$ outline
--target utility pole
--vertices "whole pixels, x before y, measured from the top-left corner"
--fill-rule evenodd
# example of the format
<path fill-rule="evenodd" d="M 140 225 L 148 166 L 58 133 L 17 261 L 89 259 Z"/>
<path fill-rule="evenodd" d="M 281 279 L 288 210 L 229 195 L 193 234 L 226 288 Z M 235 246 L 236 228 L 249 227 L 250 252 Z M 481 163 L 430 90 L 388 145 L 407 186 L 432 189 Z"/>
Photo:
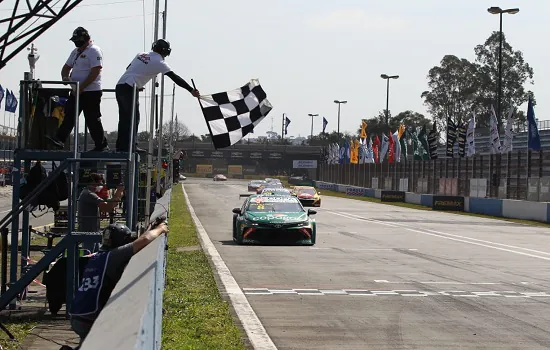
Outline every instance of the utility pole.
<path fill-rule="evenodd" d="M 161 81 L 160 112 L 160 116 L 158 136 L 158 141 L 157 164 L 157 173 L 156 192 L 159 193 L 161 192 L 161 184 L 162 158 L 162 152 L 164 144 L 163 141 L 163 126 L 164 104 L 165 78 L 165 74 L 161 74 Z M 167 16 L 167 4 L 168 0 L 165 0 L 165 7 L 163 13 L 163 34 L 162 38 L 166 40 L 167 22 L 166 20 Z M 165 189 L 168 185 L 167 181 L 168 179 L 168 174 L 165 174 Z"/>
<path fill-rule="evenodd" d="M 317 116 L 319 116 L 319 114 L 309 114 L 307 115 L 311 117 L 311 124 L 310 141 L 310 145 L 312 140 L 313 134 L 313 122 L 314 124 L 313 118 Z"/>
<path fill-rule="evenodd" d="M 340 131 L 340 108 L 341 104 L 345 104 L 348 102 L 346 101 L 334 100 L 334 103 L 338 104 L 338 118 L 337 127 L 338 143 L 339 143 L 341 138 Z"/>
<path fill-rule="evenodd" d="M 155 93 L 156 95 L 156 77 L 152 78 L 151 91 L 151 103 L 150 124 L 149 129 L 150 135 L 148 151 L 147 158 L 147 176 L 146 195 L 145 218 L 145 224 L 146 228 L 149 224 L 150 218 L 151 195 L 152 185 L 151 183 L 152 179 L 153 155 L 152 157 L 153 151 L 154 127 L 156 102 Z M 155 0 L 155 13 L 154 36 L 154 41 L 158 40 L 159 16 L 159 0 Z"/>
<path fill-rule="evenodd" d="M 388 132 L 390 132 L 389 123 L 389 80 L 392 79 L 398 79 L 399 77 L 398 75 L 388 76 L 390 75 L 383 74 L 382 73 L 381 78 L 386 80 L 387 82 L 387 95 L 386 102 L 385 119 L 385 123 L 388 130 Z"/>

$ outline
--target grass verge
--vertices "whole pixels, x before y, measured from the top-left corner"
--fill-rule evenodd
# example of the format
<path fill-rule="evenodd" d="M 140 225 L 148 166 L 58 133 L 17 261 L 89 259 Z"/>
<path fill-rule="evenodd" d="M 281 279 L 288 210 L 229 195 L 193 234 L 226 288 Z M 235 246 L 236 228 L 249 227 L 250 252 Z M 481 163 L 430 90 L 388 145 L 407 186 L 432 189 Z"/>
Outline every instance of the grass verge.
<path fill-rule="evenodd" d="M 190 214 L 187 208 L 181 186 L 177 185 L 173 189 L 171 203 L 169 246 L 166 273 L 166 284 L 164 296 L 163 335 L 162 343 L 164 349 L 214 349 L 235 350 L 246 349 L 239 328 L 234 324 L 229 304 L 221 298 L 207 255 L 200 248 L 196 230 Z"/>
<path fill-rule="evenodd" d="M 390 202 L 381 202 L 379 198 L 368 197 L 350 196 L 343 193 L 327 190 L 321 190 L 321 196 L 328 196 L 352 199 L 381 204 L 385 205 L 402 207 L 426 211 L 432 211 L 431 207 L 424 206 L 410 203 Z M 541 227 L 545 227 L 550 228 L 550 224 L 538 221 L 517 219 L 508 218 L 492 216 L 474 213 L 455 211 L 445 211 L 445 213 L 450 213 L 460 215 L 500 220 L 515 223 L 528 225 Z"/>

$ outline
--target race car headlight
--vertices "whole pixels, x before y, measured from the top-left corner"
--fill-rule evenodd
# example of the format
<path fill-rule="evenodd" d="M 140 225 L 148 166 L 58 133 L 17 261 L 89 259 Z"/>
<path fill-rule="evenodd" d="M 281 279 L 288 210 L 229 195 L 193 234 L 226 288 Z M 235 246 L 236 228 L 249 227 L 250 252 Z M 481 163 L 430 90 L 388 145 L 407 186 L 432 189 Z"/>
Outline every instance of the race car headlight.
<path fill-rule="evenodd" d="M 296 227 L 297 226 L 300 227 L 309 226 L 309 220 L 305 220 L 305 221 L 297 223 Z"/>

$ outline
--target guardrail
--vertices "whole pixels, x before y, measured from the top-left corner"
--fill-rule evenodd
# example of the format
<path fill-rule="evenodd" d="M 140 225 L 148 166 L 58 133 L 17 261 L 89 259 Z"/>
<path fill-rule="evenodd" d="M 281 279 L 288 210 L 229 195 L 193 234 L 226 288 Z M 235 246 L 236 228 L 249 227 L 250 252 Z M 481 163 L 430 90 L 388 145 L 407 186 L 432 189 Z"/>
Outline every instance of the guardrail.
<path fill-rule="evenodd" d="M 151 243 L 132 258 L 112 293 L 108 302 L 96 320 L 89 334 L 80 349 L 85 350 L 110 349 L 121 349 L 152 350 L 161 348 L 163 294 L 165 282 L 166 242 L 166 236 L 163 235 Z M 171 195 L 171 188 L 156 202 L 151 219 L 153 221 L 160 216 L 168 214 Z"/>

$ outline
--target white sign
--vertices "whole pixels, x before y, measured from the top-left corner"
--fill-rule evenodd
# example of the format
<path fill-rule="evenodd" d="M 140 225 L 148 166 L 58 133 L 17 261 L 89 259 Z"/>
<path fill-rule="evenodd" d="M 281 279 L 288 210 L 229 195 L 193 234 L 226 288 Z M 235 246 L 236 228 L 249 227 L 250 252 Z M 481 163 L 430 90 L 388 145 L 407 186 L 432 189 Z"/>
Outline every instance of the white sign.
<path fill-rule="evenodd" d="M 296 169 L 316 169 L 317 167 L 317 160 L 293 160 L 293 168 Z"/>

